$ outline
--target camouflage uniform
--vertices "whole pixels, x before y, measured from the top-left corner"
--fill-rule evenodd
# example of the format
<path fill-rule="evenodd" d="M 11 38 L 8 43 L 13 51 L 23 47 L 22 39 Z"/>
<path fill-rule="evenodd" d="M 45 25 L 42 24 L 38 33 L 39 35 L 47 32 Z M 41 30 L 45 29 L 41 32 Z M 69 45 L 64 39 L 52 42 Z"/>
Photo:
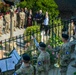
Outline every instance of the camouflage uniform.
<path fill-rule="evenodd" d="M 68 42 L 62 45 L 62 47 L 61 47 L 61 51 L 60 50 L 61 54 L 60 53 L 61 57 L 60 57 L 60 65 L 63 65 L 64 64 L 65 66 L 66 63 L 65 60 L 69 60 L 71 58 L 71 47 L 70 47 L 70 43 Z M 64 64 L 65 63 L 65 64 Z"/>
<path fill-rule="evenodd" d="M 17 75 L 34 75 L 34 70 L 32 65 L 26 66 L 23 62 L 20 68 L 20 70 L 19 68 L 16 72 Z"/>
<path fill-rule="evenodd" d="M 62 41 L 65 43 L 61 46 L 59 54 L 59 62 L 61 63 L 59 63 L 61 71 L 60 70 L 61 74 L 62 75 L 66 75 L 67 73 L 67 68 L 70 62 L 71 58 L 71 49 L 69 41 L 68 42 L 69 36 L 66 34 L 62 34 Z"/>
<path fill-rule="evenodd" d="M 50 63 L 50 56 L 48 52 L 44 52 L 42 50 L 38 58 L 37 63 L 37 75 L 48 75 Z"/>
<path fill-rule="evenodd" d="M 61 72 L 60 70 L 61 74 L 62 75 L 66 75 L 67 73 L 67 68 L 70 62 L 71 56 L 71 48 L 69 44 L 69 42 L 68 42 L 64 44 L 63 44 L 60 51 L 60 66 Z"/>
<path fill-rule="evenodd" d="M 19 13 L 20 21 L 19 29 L 20 28 L 22 28 L 20 27 L 24 28 L 25 20 L 25 13 L 23 11 Z"/>
<path fill-rule="evenodd" d="M 40 50 L 39 47 L 42 47 L 43 49 L 44 43 L 38 44 L 38 43 L 35 38 L 34 41 L 37 48 L 38 46 L 38 49 L 40 53 L 38 59 L 37 60 L 37 64 L 36 69 L 37 71 L 37 75 L 48 75 L 48 74 L 50 67 L 50 55 L 47 51 L 46 53 L 46 49 L 45 51 Z"/>
<path fill-rule="evenodd" d="M 3 16 L 0 16 L 0 37 L 2 35 L 3 25 Z"/>

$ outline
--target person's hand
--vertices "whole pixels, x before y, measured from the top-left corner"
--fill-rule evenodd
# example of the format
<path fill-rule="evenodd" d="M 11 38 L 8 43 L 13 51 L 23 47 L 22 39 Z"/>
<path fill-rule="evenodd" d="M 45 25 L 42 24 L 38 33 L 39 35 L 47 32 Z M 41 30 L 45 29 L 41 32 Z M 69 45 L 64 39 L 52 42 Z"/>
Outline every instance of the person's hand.
<path fill-rule="evenodd" d="M 31 38 L 33 38 L 34 40 L 35 37 L 33 32 Z"/>
<path fill-rule="evenodd" d="M 31 36 L 32 41 L 34 38 L 34 36 Z"/>
<path fill-rule="evenodd" d="M 48 45 L 48 48 L 51 49 L 52 49 L 52 46 Z"/>

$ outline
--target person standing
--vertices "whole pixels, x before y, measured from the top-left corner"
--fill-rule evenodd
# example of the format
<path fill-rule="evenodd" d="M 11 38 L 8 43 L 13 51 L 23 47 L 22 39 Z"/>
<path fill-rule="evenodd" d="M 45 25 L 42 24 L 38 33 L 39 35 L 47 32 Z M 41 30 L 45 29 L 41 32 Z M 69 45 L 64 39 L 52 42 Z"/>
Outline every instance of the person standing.
<path fill-rule="evenodd" d="M 19 6 L 17 9 L 17 26 L 19 29 L 20 19 L 19 13 L 21 12 L 21 8 Z"/>
<path fill-rule="evenodd" d="M 5 19 L 5 33 L 9 33 L 10 23 L 10 13 L 8 12 L 7 11 L 4 17 Z"/>
<path fill-rule="evenodd" d="M 30 9 L 28 13 L 27 23 L 27 27 L 32 26 L 33 20 L 32 10 Z"/>
<path fill-rule="evenodd" d="M 74 31 L 73 35 L 76 35 L 76 19 L 74 22 L 74 27 L 73 31 Z"/>
<path fill-rule="evenodd" d="M 36 67 L 37 71 L 37 75 L 48 75 L 50 67 L 50 55 L 46 50 L 46 44 L 42 42 L 38 43 L 34 37 L 34 41 L 36 45 L 36 46 L 38 49 L 38 50 L 40 53 L 37 60 L 37 67 L 36 65 L 37 69 Z"/>
<path fill-rule="evenodd" d="M 41 9 L 39 12 L 39 14 L 38 21 L 37 19 L 39 26 L 40 24 L 40 30 L 42 30 L 42 29 L 43 17 L 44 17 Z"/>
<path fill-rule="evenodd" d="M 34 75 L 34 68 L 33 67 L 30 63 L 30 56 L 27 54 L 23 54 L 22 57 L 22 64 L 19 69 L 14 73 L 17 75 Z"/>
<path fill-rule="evenodd" d="M 49 19 L 48 12 L 46 12 L 44 22 L 43 23 L 45 31 L 45 35 L 49 34 L 48 33 L 49 26 L 48 28 L 49 23 Z"/>
<path fill-rule="evenodd" d="M 34 16 L 34 24 L 37 25 L 38 25 L 38 24 L 39 12 L 37 11 Z"/>
<path fill-rule="evenodd" d="M 70 24 L 69 22 L 68 30 L 69 36 L 73 36 L 74 32 L 74 21 L 72 19 Z"/>
<path fill-rule="evenodd" d="M 61 71 L 60 70 L 61 74 L 62 75 L 66 75 L 67 73 L 67 68 L 71 58 L 71 49 L 69 41 L 68 42 L 69 36 L 66 34 L 62 34 L 62 40 L 64 43 L 61 47 L 61 49 L 59 53 L 60 61 L 59 65 L 60 63 L 60 67 Z"/>
<path fill-rule="evenodd" d="M 14 9 L 14 32 L 16 30 L 17 24 L 17 12 L 15 7 Z"/>
<path fill-rule="evenodd" d="M 1 13 L 0 15 L 0 37 L 2 35 L 3 25 L 3 17 Z"/>
<path fill-rule="evenodd" d="M 27 19 L 27 27 L 32 26 L 32 16 L 30 14 Z"/>
<path fill-rule="evenodd" d="M 28 10 L 25 6 L 25 11 L 24 9 L 25 15 L 25 29 L 27 27 L 27 23 L 28 15 Z"/>
<path fill-rule="evenodd" d="M 25 9 L 21 8 L 21 12 L 19 13 L 20 21 L 19 28 L 24 28 L 25 20 L 25 15 L 24 10 Z"/>

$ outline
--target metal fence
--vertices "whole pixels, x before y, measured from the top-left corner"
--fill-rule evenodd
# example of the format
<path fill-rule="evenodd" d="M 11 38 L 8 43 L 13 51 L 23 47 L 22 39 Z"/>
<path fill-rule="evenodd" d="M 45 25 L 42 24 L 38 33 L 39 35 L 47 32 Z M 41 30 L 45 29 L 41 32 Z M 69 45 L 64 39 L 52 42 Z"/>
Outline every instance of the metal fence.
<path fill-rule="evenodd" d="M 0 51 L 4 51 L 2 52 L 4 53 L 2 57 L 5 58 L 3 57 L 8 57 L 9 53 L 14 49 L 18 50 L 18 52 L 20 55 L 24 53 L 22 52 L 24 52 L 28 49 L 35 50 L 36 48 L 33 40 L 32 37 L 33 33 L 35 36 L 36 38 L 37 36 L 37 39 L 39 42 L 42 41 L 46 43 L 47 44 L 49 40 L 51 40 L 50 43 L 51 41 L 50 45 L 51 43 L 53 47 L 55 47 L 59 44 L 56 44 L 62 39 L 60 39 L 61 37 L 63 26 L 64 25 L 51 25 L 53 26 L 49 26 L 48 34 L 46 35 L 45 36 L 45 31 L 44 30 L 40 31 L 36 30 L 34 34 L 34 32 L 30 32 L 30 34 L 24 35 L 25 34 L 17 36 L 7 39 L 0 41 Z M 57 43 L 56 42 L 57 39 Z"/>
<path fill-rule="evenodd" d="M 33 32 L 28 33 L 30 34 L 24 35 L 24 34 L 17 36 L 7 39 L 0 41 L 0 50 L 2 53 L 1 52 L 2 56 L 1 54 L 0 58 L 8 57 L 10 52 L 14 49 L 18 50 L 18 52 L 20 55 L 24 53 L 26 51 L 31 50 L 35 50 L 36 49 L 33 39 L 31 38 L 33 34 L 34 34 L 34 35 L 38 41 L 38 42 L 42 41 L 46 43 L 47 44 L 49 44 L 53 47 L 60 46 L 62 43 L 61 38 L 61 34 L 64 33 L 69 34 L 70 37 L 73 36 L 73 29 L 71 34 L 71 25 L 70 26 L 69 23 L 70 25 L 70 21 L 65 21 L 67 20 L 63 21 L 62 20 L 62 24 L 58 24 L 54 25 L 52 22 L 52 25 L 49 25 L 48 29 L 49 27 L 48 33 L 49 34 L 45 35 L 45 30 L 43 29 L 42 31 L 36 30 Z M 68 27 L 69 24 L 70 27 L 69 33 L 68 30 L 69 28 Z"/>
<path fill-rule="evenodd" d="M 67 27 L 70 22 L 68 24 L 68 21 L 64 21 L 66 22 L 62 22 L 62 24 L 53 25 L 53 24 L 49 26 L 48 34 L 46 36 L 45 34 L 45 30 L 44 29 L 41 31 L 36 30 L 35 32 L 37 33 L 31 32 L 29 33 L 31 34 L 25 35 L 24 34 L 22 35 L 17 36 L 10 38 L 12 39 L 7 39 L 0 41 L 0 56 L 1 60 L 3 58 L 9 57 L 10 52 L 14 49 L 16 49 L 21 56 L 23 53 L 29 53 L 30 55 L 34 55 L 36 53 L 36 49 L 35 44 L 32 38 L 32 34 L 33 35 L 38 38 L 35 38 L 40 42 L 41 41 L 46 42 L 44 43 L 49 44 L 53 47 L 60 46 L 62 44 L 61 37 L 62 32 L 63 33 L 67 33 L 68 35 L 68 27 Z M 72 36 L 71 34 L 71 30 L 70 29 L 69 35 Z M 58 72 L 60 70 L 57 70 L 57 74 Z M 52 73 L 52 75 L 56 75 L 54 74 Z M 2 75 L 6 75 L 8 74 L 4 74 Z M 34 63 L 33 59 L 32 62 Z M 28 36 L 30 37 L 27 37 Z"/>

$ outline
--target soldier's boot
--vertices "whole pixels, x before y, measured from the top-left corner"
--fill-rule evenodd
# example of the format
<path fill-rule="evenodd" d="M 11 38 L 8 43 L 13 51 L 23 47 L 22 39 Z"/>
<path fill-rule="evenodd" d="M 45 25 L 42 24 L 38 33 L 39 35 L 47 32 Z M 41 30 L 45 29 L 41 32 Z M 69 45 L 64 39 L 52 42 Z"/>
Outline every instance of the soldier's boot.
<path fill-rule="evenodd" d="M 10 31 L 10 29 L 8 29 L 7 32 L 8 34 Z"/>
<path fill-rule="evenodd" d="M 7 33 L 6 29 L 4 33 L 6 34 Z"/>
<path fill-rule="evenodd" d="M 24 26 L 22 26 L 22 28 L 23 30 Z"/>
<path fill-rule="evenodd" d="M 21 27 L 18 28 L 21 29 Z"/>
<path fill-rule="evenodd" d="M 9 33 L 9 30 L 6 32 Z"/>
<path fill-rule="evenodd" d="M 6 34 L 7 33 L 7 29 L 5 29 L 4 33 Z"/>

